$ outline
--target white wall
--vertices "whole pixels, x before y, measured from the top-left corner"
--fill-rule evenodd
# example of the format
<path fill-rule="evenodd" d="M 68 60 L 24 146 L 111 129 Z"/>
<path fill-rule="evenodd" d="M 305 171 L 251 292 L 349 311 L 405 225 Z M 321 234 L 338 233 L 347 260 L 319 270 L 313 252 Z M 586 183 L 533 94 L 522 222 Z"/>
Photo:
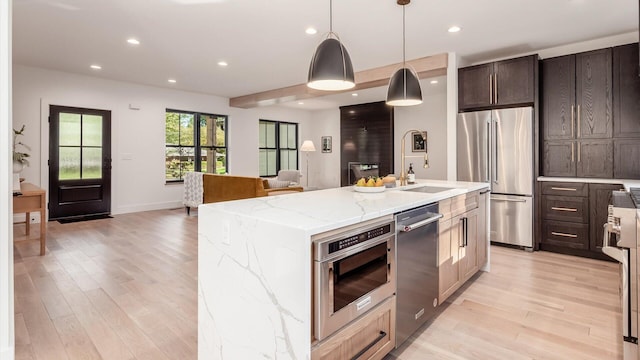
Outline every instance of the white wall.
<path fill-rule="evenodd" d="M 309 127 L 312 132 L 307 138 L 313 141 L 317 151 L 309 154 L 309 187 L 326 188 L 340 187 L 340 110 L 336 107 L 335 109 L 316 111 L 311 114 L 311 123 Z M 332 136 L 332 153 L 321 153 L 321 136 Z M 305 158 L 303 154 L 303 174 L 305 174 Z M 304 185 L 306 181 L 303 177 L 302 181 Z"/>
<path fill-rule="evenodd" d="M 12 68 L 11 58 L 12 0 L 0 1 L 0 135 L 4 140 L 0 141 L 0 193 L 0 360 L 9 360 L 14 358 L 14 320 L 13 249 L 12 202 L 11 190 L 12 184 L 12 172 L 11 139 L 12 133 L 11 129 L 12 103 L 11 98 Z"/>
<path fill-rule="evenodd" d="M 261 118 L 299 123 L 300 142 L 310 133 L 308 126 L 311 115 L 308 111 L 284 108 L 260 108 L 248 110 L 228 107 L 228 98 L 134 84 L 24 66 L 15 65 L 13 70 L 14 82 L 13 86 L 14 127 L 26 126 L 24 142 L 32 147 L 30 165 L 22 174 L 27 180 L 43 187 L 48 187 L 48 122 L 49 104 L 112 110 L 112 213 L 116 214 L 181 206 L 182 186 L 177 184 L 165 185 L 164 176 L 164 121 L 166 108 L 229 115 L 228 130 L 229 172 L 235 175 L 258 176 L 258 122 Z M 134 104 L 139 110 L 128 109 L 130 104 Z M 130 155 L 130 160 L 123 159 L 124 154 Z"/>

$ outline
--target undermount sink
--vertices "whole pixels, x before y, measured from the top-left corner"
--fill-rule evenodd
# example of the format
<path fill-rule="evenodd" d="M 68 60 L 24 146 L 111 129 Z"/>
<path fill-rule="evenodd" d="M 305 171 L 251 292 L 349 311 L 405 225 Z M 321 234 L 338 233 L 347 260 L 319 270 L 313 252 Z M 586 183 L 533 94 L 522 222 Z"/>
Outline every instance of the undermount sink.
<path fill-rule="evenodd" d="M 430 186 L 423 186 L 419 187 L 406 189 L 403 190 L 406 191 L 418 192 L 427 193 L 436 193 L 449 190 L 452 190 L 453 188 L 444 187 Z"/>

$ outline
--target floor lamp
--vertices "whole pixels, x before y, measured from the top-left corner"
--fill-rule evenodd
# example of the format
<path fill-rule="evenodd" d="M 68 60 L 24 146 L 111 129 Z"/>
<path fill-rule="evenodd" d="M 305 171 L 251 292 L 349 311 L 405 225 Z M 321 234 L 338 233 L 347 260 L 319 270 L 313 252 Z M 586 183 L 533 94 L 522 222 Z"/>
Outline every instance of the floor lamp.
<path fill-rule="evenodd" d="M 316 150 L 314 145 L 312 141 L 310 140 L 305 140 L 301 146 L 300 151 L 305 152 L 306 156 L 306 183 L 308 188 L 309 186 L 309 179 L 308 175 L 309 171 L 309 165 L 308 160 L 309 156 L 309 152 L 315 152 Z"/>

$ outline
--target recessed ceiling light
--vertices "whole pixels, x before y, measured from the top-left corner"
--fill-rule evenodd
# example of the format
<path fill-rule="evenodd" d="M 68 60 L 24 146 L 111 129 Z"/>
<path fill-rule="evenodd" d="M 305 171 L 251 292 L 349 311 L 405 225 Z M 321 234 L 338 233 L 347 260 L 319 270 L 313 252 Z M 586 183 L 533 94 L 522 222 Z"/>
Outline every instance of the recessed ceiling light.
<path fill-rule="evenodd" d="M 453 33 L 459 32 L 462 29 L 458 26 L 453 26 L 448 29 L 448 32 Z"/>
<path fill-rule="evenodd" d="M 310 27 L 305 30 L 305 33 L 309 35 L 313 35 L 317 33 L 317 30 L 315 28 L 311 27 Z"/>
<path fill-rule="evenodd" d="M 228 63 L 224 61 L 219 61 L 217 64 L 222 67 L 224 67 L 228 66 Z"/>
<path fill-rule="evenodd" d="M 168 82 L 171 83 L 175 83 L 178 82 L 174 79 L 168 79 Z"/>
<path fill-rule="evenodd" d="M 357 97 L 358 95 L 358 93 L 353 93 L 351 94 L 353 97 Z"/>
<path fill-rule="evenodd" d="M 99 70 L 103 68 L 101 66 L 96 64 L 92 64 L 91 66 L 90 64 L 90 68 L 95 70 Z"/>
<path fill-rule="evenodd" d="M 130 44 L 133 45 L 139 45 L 140 43 L 140 41 L 134 38 L 130 38 L 126 41 Z"/>
<path fill-rule="evenodd" d="M 298 102 L 299 105 L 303 105 L 305 103 L 301 101 Z"/>
<path fill-rule="evenodd" d="M 438 82 L 438 80 L 432 80 L 431 79 L 430 84 L 437 84 Z"/>

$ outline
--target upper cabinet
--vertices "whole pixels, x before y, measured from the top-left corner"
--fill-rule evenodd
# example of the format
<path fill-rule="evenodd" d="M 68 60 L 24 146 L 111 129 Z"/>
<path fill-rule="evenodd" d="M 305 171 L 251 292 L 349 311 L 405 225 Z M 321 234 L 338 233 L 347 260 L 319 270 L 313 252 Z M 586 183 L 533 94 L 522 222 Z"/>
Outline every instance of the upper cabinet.
<path fill-rule="evenodd" d="M 458 106 L 460 111 L 533 104 L 535 100 L 537 55 L 528 56 L 458 69 Z"/>
<path fill-rule="evenodd" d="M 611 138 L 612 132 L 612 85 L 611 48 L 542 60 L 542 125 L 545 140 L 570 140 L 584 138 Z"/>
<path fill-rule="evenodd" d="M 638 76 L 639 70 L 639 54 L 638 43 L 634 43 L 613 48 L 613 74 L 614 78 L 613 97 L 613 112 L 615 121 L 613 130 L 615 138 L 640 138 L 640 77 Z"/>

